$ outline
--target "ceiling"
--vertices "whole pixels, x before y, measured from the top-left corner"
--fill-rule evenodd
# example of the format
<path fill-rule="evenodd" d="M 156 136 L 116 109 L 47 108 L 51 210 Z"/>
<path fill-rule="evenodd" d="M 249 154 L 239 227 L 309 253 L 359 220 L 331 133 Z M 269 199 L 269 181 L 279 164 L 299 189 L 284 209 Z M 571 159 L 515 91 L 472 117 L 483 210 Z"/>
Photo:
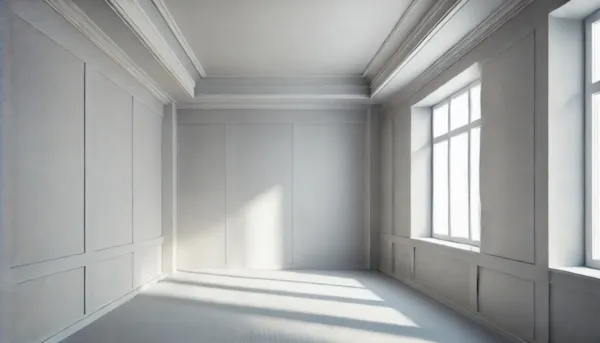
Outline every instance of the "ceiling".
<path fill-rule="evenodd" d="M 331 76 L 360 76 L 408 7 L 411 0 L 235 0 L 164 0 L 176 23 L 209 77 L 266 77 Z"/>

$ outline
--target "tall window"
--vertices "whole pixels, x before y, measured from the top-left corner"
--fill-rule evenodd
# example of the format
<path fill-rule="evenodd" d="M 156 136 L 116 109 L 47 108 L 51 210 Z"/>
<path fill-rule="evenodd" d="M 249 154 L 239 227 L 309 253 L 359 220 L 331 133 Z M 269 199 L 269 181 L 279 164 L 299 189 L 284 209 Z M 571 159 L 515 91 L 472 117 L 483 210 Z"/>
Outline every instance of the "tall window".
<path fill-rule="evenodd" d="M 595 13 L 586 20 L 586 51 L 587 60 L 586 67 L 586 108 L 587 112 L 586 119 L 586 224 L 586 264 L 591 267 L 600 268 L 600 13 Z"/>
<path fill-rule="evenodd" d="M 480 84 L 476 83 L 445 100 L 434 107 L 432 111 L 433 177 L 433 209 L 432 213 L 433 237 L 440 239 L 469 244 L 478 246 L 480 241 L 480 206 L 479 185 L 481 106 L 480 98 L 481 88 Z"/>

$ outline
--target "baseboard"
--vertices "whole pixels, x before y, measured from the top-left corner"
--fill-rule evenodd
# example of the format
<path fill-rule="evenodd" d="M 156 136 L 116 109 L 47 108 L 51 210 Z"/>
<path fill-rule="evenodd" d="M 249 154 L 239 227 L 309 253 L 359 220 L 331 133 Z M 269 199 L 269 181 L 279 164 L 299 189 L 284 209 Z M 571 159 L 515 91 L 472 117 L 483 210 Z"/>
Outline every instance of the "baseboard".
<path fill-rule="evenodd" d="M 500 327 L 494 324 L 483 317 L 477 314 L 460 307 L 439 296 L 439 295 L 409 280 L 404 279 L 392 274 L 380 270 L 381 273 L 416 290 L 424 294 L 445 306 L 459 313 L 469 319 L 506 338 L 509 342 L 518 343 L 527 343 L 527 341 Z"/>
<path fill-rule="evenodd" d="M 97 320 L 103 316 L 131 299 L 138 294 L 149 288 L 165 278 L 167 274 L 162 274 L 139 287 L 134 289 L 123 296 L 114 300 L 96 311 L 85 315 L 81 319 L 42 342 L 43 343 L 58 343 Z"/>

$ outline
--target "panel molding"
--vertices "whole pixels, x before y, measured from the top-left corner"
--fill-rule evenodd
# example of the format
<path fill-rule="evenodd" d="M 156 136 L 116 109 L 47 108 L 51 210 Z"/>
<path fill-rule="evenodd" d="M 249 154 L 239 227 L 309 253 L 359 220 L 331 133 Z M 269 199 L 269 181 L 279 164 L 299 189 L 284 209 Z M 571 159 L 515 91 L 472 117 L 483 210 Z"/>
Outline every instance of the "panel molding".
<path fill-rule="evenodd" d="M 140 40 L 171 75 L 185 90 L 190 96 L 194 97 L 195 80 L 187 71 L 182 63 L 172 50 L 158 29 L 141 6 L 137 0 L 106 0 L 109 5 L 133 31 Z"/>
<path fill-rule="evenodd" d="M 200 62 L 193 51 L 193 50 L 185 38 L 175 20 L 164 1 L 165 0 L 152 0 L 152 1 L 165 21 L 180 45 L 193 65 L 202 78 L 208 77 Z"/>
<path fill-rule="evenodd" d="M 81 33 L 102 51 L 107 54 L 110 58 L 126 71 L 155 97 L 164 104 L 165 103 L 171 102 L 171 97 L 141 68 L 111 39 L 105 33 L 71 0 L 43 0 L 70 23 Z"/>

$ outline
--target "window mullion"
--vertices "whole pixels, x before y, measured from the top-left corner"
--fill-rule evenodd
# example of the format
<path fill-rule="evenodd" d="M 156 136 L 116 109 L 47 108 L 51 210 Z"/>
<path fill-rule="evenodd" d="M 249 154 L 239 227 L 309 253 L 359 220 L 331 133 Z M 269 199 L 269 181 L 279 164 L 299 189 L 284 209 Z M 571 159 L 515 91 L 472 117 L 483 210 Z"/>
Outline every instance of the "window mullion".
<path fill-rule="evenodd" d="M 448 161 L 447 163 L 448 167 L 447 172 L 447 185 L 448 192 L 447 196 L 448 198 L 447 202 L 448 224 L 448 236 L 452 239 L 452 225 L 451 221 L 452 217 L 451 212 L 451 191 L 452 193 L 451 186 L 451 136 L 448 137 L 447 152 L 447 157 Z M 451 126 L 451 107 L 449 102 L 448 111 L 448 121 L 449 129 Z"/>
<path fill-rule="evenodd" d="M 472 241 L 471 205 L 471 135 L 472 129 L 469 129 L 467 135 L 468 142 L 467 169 L 468 167 L 467 173 L 468 181 L 467 179 L 468 189 L 468 197 L 467 195 L 468 203 L 468 216 L 467 220 L 468 224 L 468 237 L 469 241 Z M 469 90 L 468 100 L 469 102 L 468 108 L 469 114 L 468 113 L 469 123 L 471 122 L 472 111 L 471 90 Z"/>

